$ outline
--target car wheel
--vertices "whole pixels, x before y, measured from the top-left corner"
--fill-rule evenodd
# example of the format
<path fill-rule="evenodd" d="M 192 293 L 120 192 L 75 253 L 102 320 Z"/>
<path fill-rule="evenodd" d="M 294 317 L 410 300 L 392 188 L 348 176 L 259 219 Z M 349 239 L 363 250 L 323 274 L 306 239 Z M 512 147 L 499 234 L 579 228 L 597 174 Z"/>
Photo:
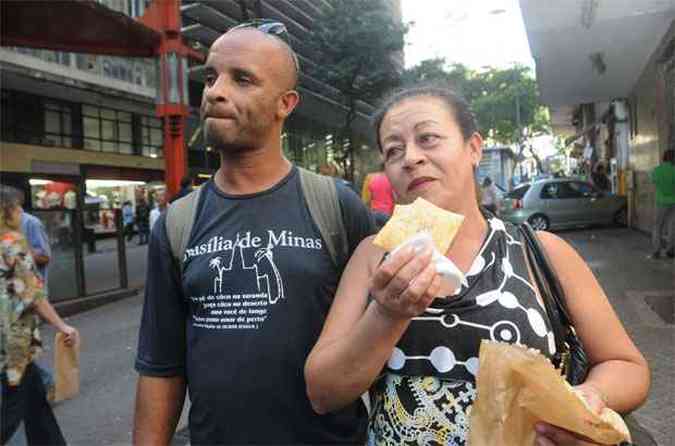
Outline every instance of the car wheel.
<path fill-rule="evenodd" d="M 625 207 L 618 211 L 614 214 L 613 221 L 615 225 L 623 227 L 627 226 L 627 208 Z"/>
<path fill-rule="evenodd" d="M 547 230 L 550 225 L 549 219 L 545 216 L 541 214 L 535 214 L 528 219 L 528 222 L 533 229 L 539 231 Z"/>

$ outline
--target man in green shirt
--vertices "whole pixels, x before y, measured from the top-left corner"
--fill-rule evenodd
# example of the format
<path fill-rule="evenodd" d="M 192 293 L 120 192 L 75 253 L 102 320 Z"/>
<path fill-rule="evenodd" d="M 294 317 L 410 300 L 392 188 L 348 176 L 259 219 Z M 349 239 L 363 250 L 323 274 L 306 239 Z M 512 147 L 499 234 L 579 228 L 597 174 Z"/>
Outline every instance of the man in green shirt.
<path fill-rule="evenodd" d="M 653 231 L 653 246 L 655 250 L 652 257 L 656 259 L 661 257 L 662 248 L 666 248 L 668 257 L 674 258 L 675 245 L 675 150 L 669 149 L 664 152 L 663 157 L 663 162 L 655 168 L 651 175 L 651 179 L 656 187 L 656 222 Z M 667 242 L 664 247 L 664 235 L 668 236 Z"/>

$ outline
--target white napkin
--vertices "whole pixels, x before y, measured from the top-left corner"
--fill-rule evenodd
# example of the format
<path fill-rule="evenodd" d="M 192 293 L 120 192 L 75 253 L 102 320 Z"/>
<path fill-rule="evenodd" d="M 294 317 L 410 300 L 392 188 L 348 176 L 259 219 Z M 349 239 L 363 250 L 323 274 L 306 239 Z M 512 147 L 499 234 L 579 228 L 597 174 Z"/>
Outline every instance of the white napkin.
<path fill-rule="evenodd" d="M 457 294 L 463 285 L 468 286 L 465 276 L 453 262 L 442 254 L 434 247 L 433 247 L 432 260 L 436 268 L 437 273 L 440 275 L 443 282 L 443 289 L 454 290 L 450 295 Z M 393 250 L 389 255 L 393 255 L 406 246 L 412 246 L 416 253 L 422 252 L 428 246 L 433 245 L 433 241 L 430 233 L 425 231 L 417 234 L 411 237 Z"/>

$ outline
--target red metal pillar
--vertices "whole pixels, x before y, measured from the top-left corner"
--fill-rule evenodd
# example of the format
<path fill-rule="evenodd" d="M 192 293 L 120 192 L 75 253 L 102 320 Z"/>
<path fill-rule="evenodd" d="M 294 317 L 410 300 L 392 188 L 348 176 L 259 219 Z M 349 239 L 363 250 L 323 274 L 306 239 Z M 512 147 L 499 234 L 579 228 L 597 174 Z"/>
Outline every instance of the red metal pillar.
<path fill-rule="evenodd" d="M 186 117 L 188 113 L 188 102 L 187 79 L 183 78 L 188 75 L 186 57 L 190 54 L 189 49 L 182 41 L 180 33 L 181 27 L 180 0 L 154 0 L 140 21 L 147 26 L 160 32 L 162 36 L 161 41 L 156 53 L 158 57 L 160 77 L 156 108 L 157 115 L 163 118 L 164 136 L 165 182 L 170 196 L 178 192 L 181 178 L 185 175 L 187 170 L 185 141 L 184 136 Z"/>

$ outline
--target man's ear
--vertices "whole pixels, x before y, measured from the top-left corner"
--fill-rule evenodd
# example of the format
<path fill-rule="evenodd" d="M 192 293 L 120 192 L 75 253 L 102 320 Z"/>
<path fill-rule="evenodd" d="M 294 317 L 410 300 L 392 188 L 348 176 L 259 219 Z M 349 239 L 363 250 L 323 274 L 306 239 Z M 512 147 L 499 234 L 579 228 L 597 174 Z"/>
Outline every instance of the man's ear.
<path fill-rule="evenodd" d="M 288 117 L 299 103 L 300 97 L 298 92 L 294 90 L 289 90 L 283 94 L 280 98 L 278 102 L 278 109 L 277 113 L 279 118 L 284 119 Z"/>
<path fill-rule="evenodd" d="M 471 160 L 474 168 L 477 168 L 482 158 L 483 140 L 480 134 L 476 132 L 474 132 L 467 141 L 467 147 L 470 153 Z"/>

